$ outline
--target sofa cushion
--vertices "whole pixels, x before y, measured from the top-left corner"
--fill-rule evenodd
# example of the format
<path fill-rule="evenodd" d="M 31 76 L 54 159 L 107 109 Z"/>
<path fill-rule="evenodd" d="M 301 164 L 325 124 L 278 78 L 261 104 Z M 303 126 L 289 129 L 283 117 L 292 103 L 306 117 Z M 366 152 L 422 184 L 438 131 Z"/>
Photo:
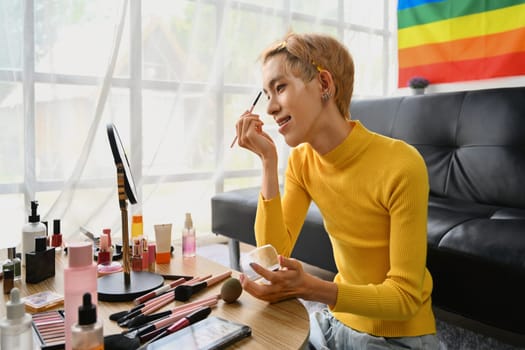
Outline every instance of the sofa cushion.
<path fill-rule="evenodd" d="M 231 191 L 218 194 L 213 197 L 211 201 L 212 209 L 212 232 L 223 235 L 242 242 L 255 245 L 255 239 L 254 226 L 257 202 L 260 189 L 259 187 Z M 320 212 L 316 205 L 312 203 L 305 219 L 300 236 L 292 252 L 292 257 L 329 271 L 336 271 L 335 263 L 332 253 L 332 246 L 328 235 L 325 230 Z"/>
<path fill-rule="evenodd" d="M 424 158 L 429 172 L 431 194 L 436 196 L 500 206 L 525 208 L 525 186 L 520 185 L 525 175 L 525 103 L 525 88 L 508 88 L 463 92 L 455 92 L 403 98 L 398 97 L 370 100 L 355 100 L 351 106 L 352 118 L 361 120 L 364 125 L 372 131 L 403 140 L 415 146 Z"/>

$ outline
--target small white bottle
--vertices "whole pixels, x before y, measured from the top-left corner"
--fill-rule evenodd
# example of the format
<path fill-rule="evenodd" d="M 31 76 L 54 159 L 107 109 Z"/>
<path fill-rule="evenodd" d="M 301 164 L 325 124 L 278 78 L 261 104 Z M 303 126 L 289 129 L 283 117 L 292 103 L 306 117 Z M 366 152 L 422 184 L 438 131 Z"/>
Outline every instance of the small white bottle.
<path fill-rule="evenodd" d="M 72 337 L 72 350 L 100 350 L 104 349 L 104 345 L 103 328 L 101 323 L 97 321 L 97 315 L 96 306 L 91 301 L 91 293 L 84 293 L 82 304 L 78 309 L 78 322 L 71 327 Z"/>
<path fill-rule="evenodd" d="M 25 304 L 20 299 L 20 293 L 19 289 L 15 287 L 10 291 L 10 300 L 6 305 L 6 317 L 0 323 L 1 345 L 1 349 L 33 349 L 33 339 L 31 325 L 32 319 L 31 315 L 25 312 Z"/>
<path fill-rule="evenodd" d="M 182 234 L 182 243 L 183 257 L 194 257 L 196 254 L 196 234 L 195 230 L 193 226 L 192 218 L 190 213 L 185 213 L 185 221 L 184 228 Z"/>
<path fill-rule="evenodd" d="M 22 231 L 22 265 L 25 266 L 25 254 L 30 252 L 35 251 L 35 237 L 46 236 L 47 229 L 45 225 L 40 221 L 40 216 L 37 212 L 38 205 L 38 201 L 31 201 L 31 214 L 28 218 L 28 223 L 23 226 Z"/>

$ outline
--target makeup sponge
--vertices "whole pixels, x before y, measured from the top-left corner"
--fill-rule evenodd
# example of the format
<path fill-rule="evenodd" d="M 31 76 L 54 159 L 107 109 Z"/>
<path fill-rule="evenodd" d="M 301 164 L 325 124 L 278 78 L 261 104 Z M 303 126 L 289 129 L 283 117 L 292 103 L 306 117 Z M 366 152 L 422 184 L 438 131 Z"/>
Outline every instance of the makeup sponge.
<path fill-rule="evenodd" d="M 223 284 L 221 288 L 221 298 L 227 303 L 232 303 L 236 301 L 240 296 L 242 293 L 242 287 L 240 282 L 238 279 L 230 277 Z"/>

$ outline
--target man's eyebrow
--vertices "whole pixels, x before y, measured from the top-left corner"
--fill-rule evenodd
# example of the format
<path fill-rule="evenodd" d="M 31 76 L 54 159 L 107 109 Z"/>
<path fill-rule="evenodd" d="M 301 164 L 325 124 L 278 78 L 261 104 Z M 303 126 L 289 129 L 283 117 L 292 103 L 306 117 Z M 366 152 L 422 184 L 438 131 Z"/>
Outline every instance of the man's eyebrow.
<path fill-rule="evenodd" d="M 268 84 L 268 88 L 271 89 L 276 83 L 278 81 L 282 79 L 283 79 L 284 75 L 278 75 L 270 80 Z M 264 88 L 263 87 L 263 91 L 267 96 L 267 92 L 269 92 Z"/>

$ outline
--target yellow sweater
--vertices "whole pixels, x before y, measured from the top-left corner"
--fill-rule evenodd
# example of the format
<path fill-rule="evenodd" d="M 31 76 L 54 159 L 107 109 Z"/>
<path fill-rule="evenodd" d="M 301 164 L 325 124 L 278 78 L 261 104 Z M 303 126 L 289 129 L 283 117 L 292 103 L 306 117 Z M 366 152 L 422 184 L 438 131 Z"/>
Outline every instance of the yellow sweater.
<path fill-rule="evenodd" d="M 303 144 L 292 150 L 288 162 L 283 196 L 268 200 L 259 197 L 255 228 L 257 245 L 272 244 L 281 255 L 290 256 L 312 199 L 317 204 L 324 219 L 324 225 L 331 239 L 334 257 L 338 271 L 333 281 L 338 285 L 337 302 L 331 310 L 336 318 L 353 329 L 378 336 L 392 337 L 415 336 L 435 333 L 435 322 L 431 306 L 432 277 L 426 267 L 427 233 L 428 177 L 425 164 L 419 153 L 409 144 L 368 131 L 359 121 L 352 121 L 354 128 L 344 142 L 327 154 L 320 156 L 307 144 Z"/>

